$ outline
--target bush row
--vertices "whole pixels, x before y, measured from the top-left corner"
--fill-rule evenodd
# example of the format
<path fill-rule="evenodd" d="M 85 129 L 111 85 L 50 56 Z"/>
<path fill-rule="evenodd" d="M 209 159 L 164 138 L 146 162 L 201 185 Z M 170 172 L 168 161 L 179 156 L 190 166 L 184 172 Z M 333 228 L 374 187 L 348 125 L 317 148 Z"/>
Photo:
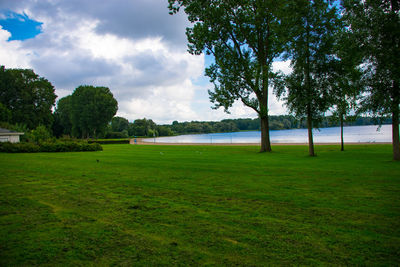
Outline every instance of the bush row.
<path fill-rule="evenodd" d="M 89 143 L 108 144 L 129 144 L 130 140 L 128 139 L 97 139 L 95 140 L 88 140 Z"/>
<path fill-rule="evenodd" d="M 12 143 L 8 142 L 0 143 L 0 152 L 15 153 L 25 153 L 46 152 L 67 152 L 90 151 L 99 151 L 103 150 L 100 144 L 96 143 L 90 144 L 86 142 L 65 142 L 58 141 L 54 142 L 44 142 L 40 144 L 28 143 Z"/>

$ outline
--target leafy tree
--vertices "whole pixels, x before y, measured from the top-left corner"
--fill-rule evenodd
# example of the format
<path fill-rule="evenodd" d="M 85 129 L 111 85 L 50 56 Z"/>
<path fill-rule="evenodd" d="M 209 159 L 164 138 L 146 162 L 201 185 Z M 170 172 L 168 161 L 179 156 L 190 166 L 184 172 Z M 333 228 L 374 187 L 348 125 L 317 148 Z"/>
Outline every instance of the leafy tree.
<path fill-rule="evenodd" d="M 60 99 L 57 103 L 57 106 L 54 115 L 53 133 L 57 136 L 66 135 L 72 135 L 72 120 L 71 122 L 72 110 L 71 102 L 72 96 L 70 95 Z"/>
<path fill-rule="evenodd" d="M 291 38 L 287 45 L 287 52 L 286 57 L 290 58 L 293 72 L 284 79 L 284 83 L 277 83 L 276 90 L 277 94 L 285 100 L 289 110 L 300 118 L 305 118 L 307 122 L 309 146 L 309 152 L 310 156 L 315 156 L 312 129 L 317 126 L 322 119 L 324 113 L 329 107 L 329 89 L 331 85 L 329 82 L 329 75 L 330 71 L 329 66 L 330 61 L 335 60 L 333 45 L 336 31 L 337 10 L 325 1 L 321 0 L 300 0 L 292 2 L 292 16 L 286 26 L 290 34 Z"/>
<path fill-rule="evenodd" d="M 28 133 L 26 134 L 29 141 L 34 143 L 39 144 L 41 143 L 49 140 L 52 139 L 52 136 L 49 131 L 45 126 L 41 125 L 39 125 L 39 126 L 32 130 Z"/>
<path fill-rule="evenodd" d="M 343 132 L 344 122 L 354 121 L 357 115 L 356 111 L 357 103 L 363 88 L 363 85 L 361 79 L 361 72 L 359 68 L 361 61 L 359 49 L 353 46 L 351 36 L 347 31 L 343 30 L 337 35 L 336 50 L 336 60 L 331 60 L 331 71 L 329 77 L 330 79 L 329 84 L 331 85 L 332 91 L 330 94 L 331 98 L 331 105 L 333 105 L 333 110 L 332 119 L 339 121 L 341 132 L 341 151 L 344 151 L 344 141 Z"/>
<path fill-rule="evenodd" d="M 169 136 L 173 135 L 173 134 L 172 130 L 168 127 L 161 125 L 159 126 L 157 126 L 156 131 L 157 129 L 158 136 Z"/>
<path fill-rule="evenodd" d="M 53 85 L 46 79 L 35 74 L 33 70 L 25 69 L 6 69 L 3 65 L 0 68 L 0 103 L 11 112 L 11 118 L 10 122 L 14 124 L 19 123 L 26 124 L 29 129 L 33 129 L 40 125 L 43 125 L 50 129 L 52 122 L 52 107 L 54 106 L 56 97 Z"/>
<path fill-rule="evenodd" d="M 357 0 L 343 0 L 344 9 L 344 17 L 347 23 L 349 31 L 352 35 L 353 45 L 358 48 L 362 55 L 362 66 L 363 74 L 362 78 L 366 87 L 363 100 L 361 102 L 363 108 L 362 111 L 369 111 L 379 118 L 383 118 L 389 114 L 392 118 L 392 134 L 393 156 L 394 160 L 400 160 L 399 125 L 400 85 L 400 66 L 399 62 L 400 54 L 400 4 L 398 0 L 369 0 L 365 1 Z"/>
<path fill-rule="evenodd" d="M 11 119 L 11 111 L 1 103 L 0 104 L 0 122 L 9 122 Z"/>
<path fill-rule="evenodd" d="M 129 121 L 126 119 L 125 118 L 116 116 L 117 117 L 112 118 L 111 123 L 111 128 L 113 132 L 121 132 L 125 130 L 128 131 L 129 127 Z"/>
<path fill-rule="evenodd" d="M 83 86 L 78 86 L 71 96 L 71 115 L 72 131 L 75 136 L 81 136 L 82 138 L 95 137 L 103 131 L 116 113 L 118 108 L 118 104 L 110 90 L 105 87 Z"/>
<path fill-rule="evenodd" d="M 274 0 L 265 1 L 259 0 L 237 0 L 233 1 L 219 0 L 212 1 L 194 0 L 169 0 L 169 6 L 171 13 L 178 12 L 182 6 L 188 15 L 188 19 L 194 24 L 193 28 L 188 28 L 186 33 L 189 43 L 189 50 L 191 54 L 199 55 L 204 51 L 208 54 L 212 54 L 216 62 L 206 69 L 206 74 L 214 85 L 214 90 L 209 92 L 211 101 L 215 104 L 214 108 L 224 107 L 226 113 L 236 100 L 241 100 L 244 104 L 257 112 L 261 123 L 261 151 L 271 151 L 269 132 L 268 103 L 268 89 L 274 80 L 275 74 L 272 70 L 272 62 L 281 55 L 285 33 L 281 20 L 285 13 L 286 1 Z"/>
<path fill-rule="evenodd" d="M 133 135 L 136 136 L 149 136 L 149 137 L 153 136 L 153 134 L 156 128 L 156 125 L 151 119 L 149 120 L 145 118 L 143 119 L 138 119 L 134 121 L 133 126 Z"/>

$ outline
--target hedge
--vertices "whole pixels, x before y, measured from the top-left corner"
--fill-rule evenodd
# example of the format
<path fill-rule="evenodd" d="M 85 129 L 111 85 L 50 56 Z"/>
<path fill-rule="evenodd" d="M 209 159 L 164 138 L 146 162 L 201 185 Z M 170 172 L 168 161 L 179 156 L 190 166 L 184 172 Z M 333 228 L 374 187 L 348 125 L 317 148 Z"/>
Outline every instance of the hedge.
<path fill-rule="evenodd" d="M 108 144 L 129 144 L 130 140 L 128 139 L 95 139 L 93 140 L 88 140 L 89 143 Z"/>
<path fill-rule="evenodd" d="M 100 144 L 96 143 L 90 144 L 86 142 L 81 142 L 73 141 L 65 142 L 58 141 L 54 142 L 44 142 L 40 144 L 26 143 L 12 143 L 8 142 L 0 143 L 0 152 L 15 153 L 24 153 L 45 152 L 68 152 L 91 151 L 99 151 L 103 150 Z"/>

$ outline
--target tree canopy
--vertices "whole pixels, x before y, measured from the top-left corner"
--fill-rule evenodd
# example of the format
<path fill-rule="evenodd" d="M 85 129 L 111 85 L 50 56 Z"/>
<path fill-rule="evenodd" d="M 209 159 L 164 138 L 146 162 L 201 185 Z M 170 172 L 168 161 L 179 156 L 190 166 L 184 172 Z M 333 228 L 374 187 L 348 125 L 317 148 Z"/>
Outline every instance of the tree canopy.
<path fill-rule="evenodd" d="M 365 86 L 365 91 L 361 102 L 362 110 L 371 112 L 377 116 L 382 117 L 390 114 L 392 117 L 393 158 L 400 161 L 399 126 L 400 80 L 400 66 L 399 62 L 400 54 L 400 4 L 398 0 L 377 0 L 371 1 L 349 0 L 343 0 L 344 12 L 344 17 L 348 27 L 348 31 L 351 35 L 353 47 L 358 49 L 362 58 L 362 79 Z"/>
<path fill-rule="evenodd" d="M 106 87 L 97 87 L 84 85 L 76 88 L 72 95 L 63 98 L 59 100 L 55 114 L 58 124 L 59 129 L 58 132 L 64 134 L 69 134 L 76 137 L 86 138 L 91 137 L 96 137 L 104 131 L 116 113 L 118 108 L 118 104 L 110 90 Z"/>
<path fill-rule="evenodd" d="M 53 85 L 46 79 L 37 75 L 33 70 L 27 69 L 6 69 L 3 65 L 0 68 L 0 95 L 1 111 L 3 119 L 7 119 L 9 123 L 15 124 L 17 123 L 26 125 L 29 129 L 33 129 L 40 125 L 43 125 L 50 129 L 52 122 L 52 107 L 54 106 L 56 97 Z"/>
<path fill-rule="evenodd" d="M 72 111 L 71 115 L 72 131 L 75 136 L 82 136 L 83 138 L 92 136 L 95 137 L 104 130 L 107 125 L 116 113 L 119 105 L 108 87 L 99 87 L 89 86 L 85 86 L 80 86 L 76 88 L 71 97 L 71 103 Z"/>
<path fill-rule="evenodd" d="M 309 145 L 309 155 L 315 156 L 312 129 L 317 126 L 324 114 L 330 107 L 331 84 L 332 64 L 336 59 L 334 48 L 337 26 L 338 15 L 335 8 L 325 1 L 321 0 L 310 1 L 306 0 L 292 1 L 292 15 L 285 24 L 290 36 L 289 41 L 286 45 L 285 53 L 287 58 L 291 60 L 291 65 L 293 70 L 291 74 L 284 78 L 284 84 L 278 83 L 276 85 L 277 94 L 284 99 L 289 110 L 300 118 L 306 117 L 307 122 Z"/>
<path fill-rule="evenodd" d="M 272 62 L 282 54 L 285 33 L 281 20 L 285 13 L 286 1 L 273 0 L 267 1 L 254 0 L 218 1 L 186 0 L 169 0 L 171 13 L 176 12 L 182 7 L 188 15 L 188 19 L 195 25 L 187 30 L 189 52 L 198 55 L 204 51 L 208 54 L 212 54 L 216 62 L 206 69 L 206 74 L 214 85 L 214 89 L 209 91 L 211 101 L 215 104 L 215 108 L 223 107 L 227 112 L 236 100 L 241 100 L 243 104 L 255 110 L 261 119 L 261 151 L 271 151 L 269 132 L 268 109 L 268 89 L 276 76 L 272 69 Z"/>

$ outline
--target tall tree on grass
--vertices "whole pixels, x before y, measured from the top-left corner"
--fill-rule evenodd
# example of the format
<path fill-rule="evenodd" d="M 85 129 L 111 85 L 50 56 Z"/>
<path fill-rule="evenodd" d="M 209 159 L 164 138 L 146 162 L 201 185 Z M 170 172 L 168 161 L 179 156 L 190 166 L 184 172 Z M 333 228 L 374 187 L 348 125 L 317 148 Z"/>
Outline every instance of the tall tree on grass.
<path fill-rule="evenodd" d="M 192 28 L 188 28 L 186 32 L 189 44 L 189 53 L 198 55 L 204 52 L 214 57 L 215 62 L 204 71 L 214 85 L 214 90 L 209 90 L 210 100 L 215 104 L 214 108 L 224 107 L 226 113 L 236 100 L 241 100 L 247 106 L 257 112 L 261 122 L 261 152 L 271 151 L 269 132 L 268 103 L 268 89 L 272 84 L 276 75 L 272 70 L 272 61 L 281 55 L 285 33 L 281 20 L 284 15 L 287 1 L 273 0 L 217 0 L 213 1 L 193 0 L 169 0 L 169 6 L 171 13 L 178 12 L 182 6 L 188 15 L 188 19 L 194 24 Z"/>
<path fill-rule="evenodd" d="M 341 151 L 344 151 L 344 121 L 353 121 L 357 116 L 357 104 L 363 89 L 363 86 L 361 77 L 362 73 L 359 67 L 361 62 L 361 55 L 358 48 L 354 47 L 351 35 L 345 30 L 341 30 L 337 36 L 335 44 L 336 48 L 336 55 L 335 60 L 332 60 L 330 66 L 329 84 L 332 91 L 330 95 L 333 114 L 332 117 L 339 122 L 341 131 Z"/>
<path fill-rule="evenodd" d="M 118 104 L 110 90 L 106 87 L 82 86 L 78 86 L 73 93 L 70 100 L 70 104 L 72 129 L 73 134 L 82 138 L 95 137 L 103 131 L 104 131 L 107 125 L 112 119 L 116 113 L 118 108 Z"/>
<path fill-rule="evenodd" d="M 29 129 L 33 129 L 40 125 L 44 125 L 48 128 L 50 128 L 52 123 L 52 107 L 54 106 L 56 97 L 53 85 L 46 79 L 36 74 L 33 70 L 27 69 L 7 69 L 3 66 L 0 66 L 0 102 L 5 108 L 11 112 L 11 118 L 9 118 L 9 122 L 15 124 L 21 124 L 26 125 Z"/>
<path fill-rule="evenodd" d="M 353 44 L 361 51 L 363 59 L 363 74 L 362 78 L 366 86 L 364 97 L 361 103 L 364 111 L 369 111 L 380 118 L 389 115 L 392 117 L 392 134 L 393 156 L 394 160 L 400 160 L 399 125 L 400 83 L 400 66 L 399 62 L 400 54 L 400 4 L 398 0 L 343 0 L 343 5 L 345 9 L 344 17 L 349 27 L 349 31 L 353 36 Z"/>
<path fill-rule="evenodd" d="M 283 83 L 277 83 L 275 89 L 278 96 L 284 99 L 289 110 L 301 119 L 305 118 L 307 122 L 308 133 L 309 153 L 310 156 L 315 156 L 312 129 L 318 125 L 322 118 L 325 111 L 329 108 L 330 102 L 330 90 L 331 86 L 329 83 L 331 73 L 330 62 L 335 60 L 334 49 L 334 41 L 337 28 L 336 21 L 338 17 L 337 10 L 324 0 L 298 0 L 291 2 L 293 11 L 291 18 L 286 23 L 286 27 L 290 34 L 290 42 L 287 43 L 287 50 L 286 57 L 291 59 L 292 73 L 285 78 Z"/>
<path fill-rule="evenodd" d="M 58 100 L 56 109 L 54 113 L 53 133 L 55 136 L 70 135 L 72 134 L 72 124 L 71 120 L 72 114 L 72 108 L 71 101 L 72 97 L 73 96 L 69 95 L 65 97 L 64 97 L 59 100 Z"/>

